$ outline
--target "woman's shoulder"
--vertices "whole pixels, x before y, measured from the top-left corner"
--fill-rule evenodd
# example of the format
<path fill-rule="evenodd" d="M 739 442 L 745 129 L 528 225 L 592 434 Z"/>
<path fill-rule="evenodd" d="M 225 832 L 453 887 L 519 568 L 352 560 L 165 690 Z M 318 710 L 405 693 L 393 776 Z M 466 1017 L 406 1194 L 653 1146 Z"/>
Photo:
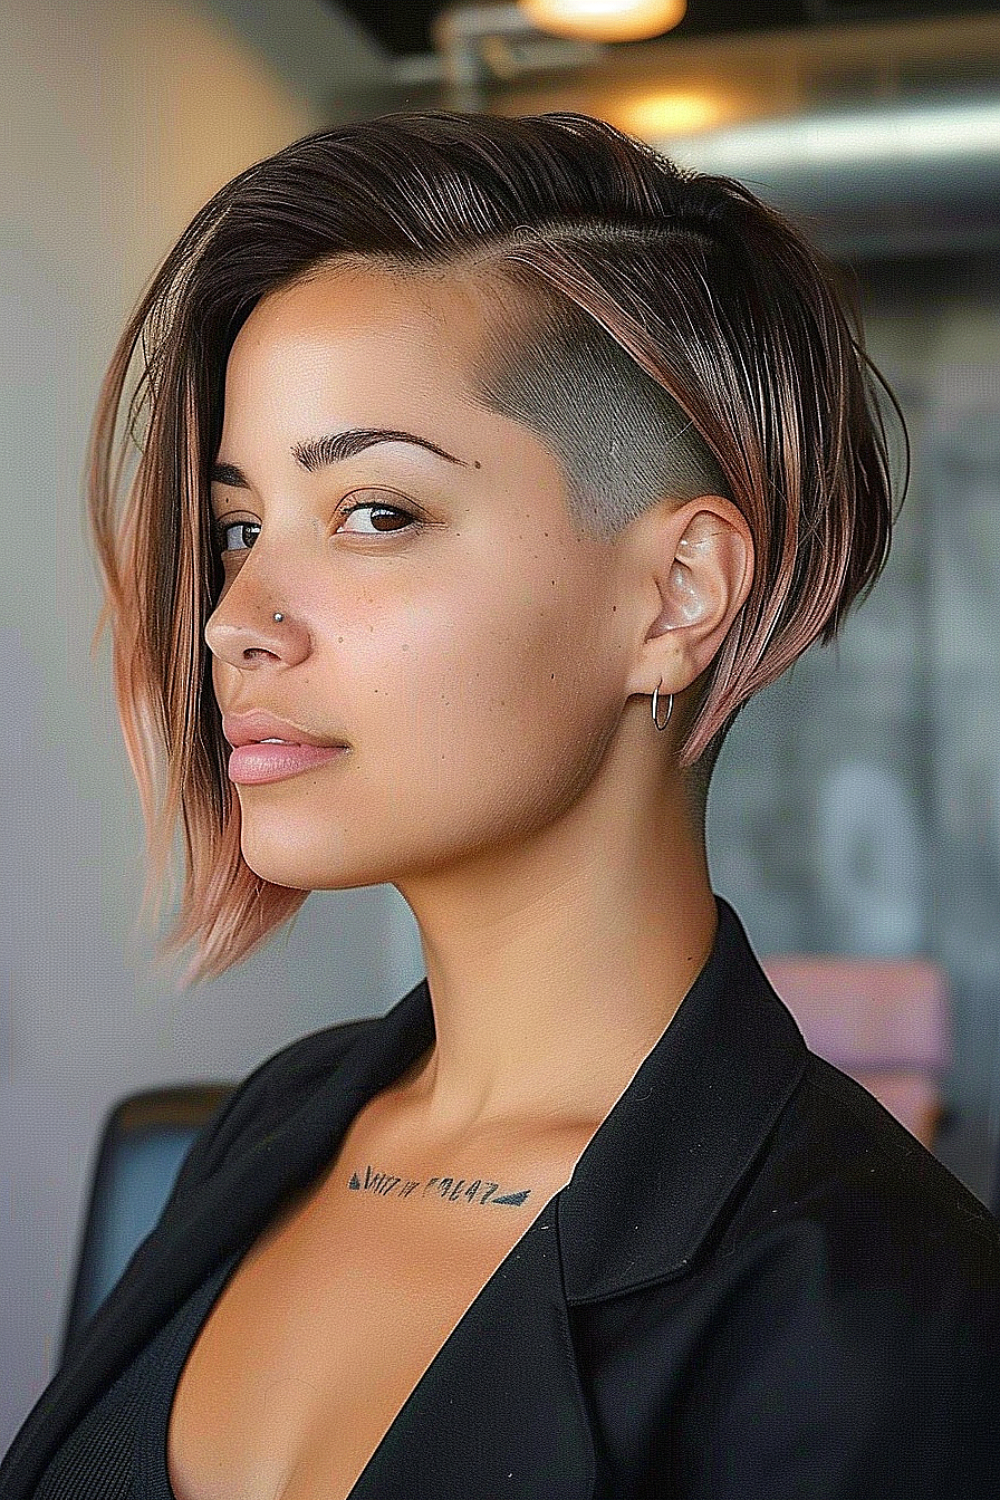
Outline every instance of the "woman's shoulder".
<path fill-rule="evenodd" d="M 356 1040 L 377 1024 L 378 1017 L 363 1017 L 336 1023 L 295 1038 L 264 1058 L 232 1089 L 198 1133 L 184 1159 L 163 1213 L 212 1175 L 232 1153 L 243 1149 L 272 1129 L 316 1087 L 329 1078 Z"/>
<path fill-rule="evenodd" d="M 265 1058 L 237 1087 L 247 1096 L 253 1095 L 260 1104 L 272 1097 L 295 1096 L 312 1084 L 326 1078 L 356 1040 L 378 1024 L 379 1017 L 363 1017 L 338 1022 L 295 1038 Z"/>
<path fill-rule="evenodd" d="M 857 1081 L 813 1054 L 747 1176 L 720 1216 L 719 1231 L 688 1274 L 645 1291 L 644 1369 L 659 1337 L 662 1390 L 682 1393 L 657 1407 L 670 1436 L 669 1465 L 698 1478 L 684 1493 L 719 1497 L 768 1495 L 776 1500 L 809 1494 L 893 1497 L 994 1496 L 1000 1477 L 994 1418 L 1000 1394 L 1000 1225 L 984 1204 Z M 622 1347 L 620 1315 L 611 1307 L 598 1316 L 620 1320 L 600 1330 L 601 1347 Z"/>
<path fill-rule="evenodd" d="M 909 1299 L 911 1313 L 926 1294 L 929 1310 L 944 1286 L 987 1291 L 1000 1308 L 1000 1224 L 987 1205 L 859 1082 L 811 1051 L 801 1080 L 780 1117 L 739 1212 L 744 1235 L 752 1223 L 772 1234 L 783 1228 L 804 1254 L 809 1245 L 828 1273 L 846 1288 L 877 1285 Z"/>

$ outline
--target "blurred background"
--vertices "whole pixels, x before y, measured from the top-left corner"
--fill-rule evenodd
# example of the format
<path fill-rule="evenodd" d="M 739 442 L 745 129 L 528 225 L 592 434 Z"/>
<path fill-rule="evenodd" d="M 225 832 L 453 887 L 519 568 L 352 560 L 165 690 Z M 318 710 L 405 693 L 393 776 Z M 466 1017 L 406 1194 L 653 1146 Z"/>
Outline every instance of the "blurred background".
<path fill-rule="evenodd" d="M 0 0 L 0 466 L 3 801 L 0 924 L 0 1454 L 55 1371 L 103 1127 L 114 1104 L 136 1091 L 206 1080 L 235 1082 L 286 1041 L 344 1018 L 384 1012 L 424 974 L 416 926 L 393 887 L 313 894 L 288 932 L 236 972 L 183 996 L 172 992 L 132 933 L 144 871 L 142 818 L 113 703 L 108 636 L 95 663 L 88 651 L 101 600 L 83 521 L 83 454 L 99 382 L 125 319 L 150 275 L 196 210 L 232 175 L 311 130 L 396 109 L 438 106 L 520 114 L 567 108 L 603 116 L 693 167 L 734 176 L 786 212 L 858 278 L 871 353 L 900 397 L 913 440 L 913 477 L 885 574 L 832 648 L 813 647 L 783 679 L 754 698 L 731 733 L 715 772 L 707 822 L 713 886 L 737 907 L 753 943 L 816 1049 L 850 1068 L 830 1017 L 851 1020 L 857 1075 L 883 1067 L 886 1104 L 996 1213 L 1000 1148 L 1000 59 L 1000 6 L 929 0 L 699 0 L 651 5 L 635 29 L 606 1 L 455 6 L 404 0 Z M 925 1030 L 889 1056 L 921 1005 Z M 891 1093 L 889 1070 L 932 1093 Z"/>

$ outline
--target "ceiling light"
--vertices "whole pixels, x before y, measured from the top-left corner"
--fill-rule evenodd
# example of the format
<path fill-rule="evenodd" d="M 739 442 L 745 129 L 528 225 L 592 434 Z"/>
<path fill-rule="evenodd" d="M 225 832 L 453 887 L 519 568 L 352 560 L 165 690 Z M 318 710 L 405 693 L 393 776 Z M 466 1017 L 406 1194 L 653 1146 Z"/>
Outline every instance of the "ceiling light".
<path fill-rule="evenodd" d="M 619 123 L 631 133 L 647 139 L 684 135 L 716 127 L 733 114 L 733 109 L 724 105 L 721 99 L 702 92 L 676 90 L 656 93 L 629 101 L 627 105 L 617 107 L 615 111 L 615 123 Z"/>
<path fill-rule="evenodd" d="M 559 36 L 609 42 L 640 40 L 660 35 L 676 26 L 683 19 L 686 9 L 686 0 L 519 0 L 520 8 L 537 29 Z"/>

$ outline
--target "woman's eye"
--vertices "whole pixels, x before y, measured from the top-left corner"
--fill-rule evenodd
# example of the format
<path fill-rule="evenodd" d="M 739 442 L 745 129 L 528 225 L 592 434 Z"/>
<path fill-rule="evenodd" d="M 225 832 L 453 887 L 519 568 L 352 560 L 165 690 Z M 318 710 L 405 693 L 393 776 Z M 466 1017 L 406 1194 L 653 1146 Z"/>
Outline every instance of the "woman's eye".
<path fill-rule="evenodd" d="M 384 503 L 368 502 L 361 502 L 350 507 L 345 511 L 342 519 L 344 520 L 360 511 L 370 511 L 381 516 L 402 517 L 405 524 L 381 528 L 376 527 L 375 532 L 363 531 L 354 531 L 353 534 L 372 535 L 403 531 L 409 528 L 416 529 L 422 524 L 416 516 L 404 509 Z M 372 515 L 372 524 L 375 524 L 375 514 Z M 338 524 L 337 531 L 342 528 Z"/>
<path fill-rule="evenodd" d="M 221 554 L 237 550 L 227 544 L 229 533 L 234 532 L 242 532 L 255 527 L 257 523 L 245 521 L 233 521 L 227 517 L 214 522 L 212 528 L 217 552 Z"/>
<path fill-rule="evenodd" d="M 343 514 L 336 530 L 344 529 L 343 522 L 359 511 L 372 511 L 371 523 L 375 530 L 352 528 L 346 534 L 370 536 L 396 533 L 411 529 L 418 529 L 423 523 L 412 513 L 400 507 L 389 505 L 383 502 L 360 502 L 349 507 Z M 230 533 L 237 533 L 246 541 L 244 533 L 260 529 L 259 523 L 227 517 L 214 521 L 212 529 L 217 552 L 221 554 L 236 552 L 245 549 L 229 544 Z M 387 518 L 402 518 L 402 524 L 379 525 L 378 521 Z"/>

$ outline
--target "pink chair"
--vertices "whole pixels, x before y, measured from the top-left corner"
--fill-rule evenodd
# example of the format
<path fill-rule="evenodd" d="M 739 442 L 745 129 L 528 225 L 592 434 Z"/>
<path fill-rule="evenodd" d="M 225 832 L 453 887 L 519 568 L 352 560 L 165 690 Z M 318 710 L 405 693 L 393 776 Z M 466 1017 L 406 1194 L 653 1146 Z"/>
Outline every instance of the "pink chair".
<path fill-rule="evenodd" d="M 945 1111 L 941 1082 L 952 1061 L 951 1011 L 947 979 L 939 965 L 926 959 L 890 959 L 782 954 L 759 960 L 772 985 L 795 1018 L 810 1048 L 863 1086 L 931 1151 Z"/>

